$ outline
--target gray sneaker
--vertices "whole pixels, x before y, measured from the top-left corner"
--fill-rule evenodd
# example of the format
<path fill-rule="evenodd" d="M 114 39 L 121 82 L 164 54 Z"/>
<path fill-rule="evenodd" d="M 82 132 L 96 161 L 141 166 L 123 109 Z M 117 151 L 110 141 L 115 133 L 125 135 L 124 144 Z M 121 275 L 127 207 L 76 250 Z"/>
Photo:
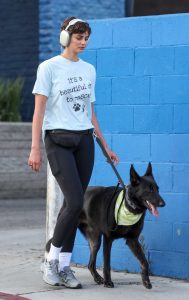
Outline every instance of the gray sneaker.
<path fill-rule="evenodd" d="M 45 260 L 43 260 L 40 265 L 40 270 L 43 274 L 44 272 L 44 270 Z"/>
<path fill-rule="evenodd" d="M 59 278 L 58 269 L 58 260 L 52 260 L 48 261 L 45 261 L 43 265 L 43 272 L 44 272 L 43 276 L 43 280 L 50 285 L 56 286 L 61 285 L 60 276 Z"/>
<path fill-rule="evenodd" d="M 80 282 L 76 279 L 73 273 L 75 272 L 71 270 L 69 266 L 65 266 L 67 267 L 64 267 L 63 271 L 61 271 L 59 272 L 59 276 L 61 283 L 61 285 L 63 285 L 69 288 L 77 289 L 82 288 L 82 286 Z"/>

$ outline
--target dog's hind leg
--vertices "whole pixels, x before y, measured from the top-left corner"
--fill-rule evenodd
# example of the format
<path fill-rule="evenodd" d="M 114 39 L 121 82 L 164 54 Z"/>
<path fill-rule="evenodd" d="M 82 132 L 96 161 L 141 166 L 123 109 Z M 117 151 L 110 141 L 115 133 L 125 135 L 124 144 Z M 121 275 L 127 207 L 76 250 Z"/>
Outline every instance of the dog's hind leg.
<path fill-rule="evenodd" d="M 94 279 L 94 280 L 97 284 L 101 284 L 104 283 L 104 279 L 99 275 L 96 269 L 96 260 L 97 254 L 101 244 L 101 234 L 97 233 L 93 230 L 92 229 L 90 233 L 89 230 L 86 234 L 89 243 L 90 249 L 90 258 L 88 266 L 88 268 L 92 275 Z"/>
<path fill-rule="evenodd" d="M 141 274 L 143 284 L 147 289 L 151 289 L 152 287 L 149 277 L 149 266 L 144 254 L 143 250 L 138 240 L 137 239 L 129 238 L 127 240 L 127 244 L 133 253 L 139 261 L 141 266 L 142 271 Z"/>
<path fill-rule="evenodd" d="M 104 286 L 109 288 L 113 288 L 114 286 L 113 282 L 111 280 L 111 275 L 110 260 L 110 256 L 112 244 L 112 239 L 104 235 L 103 243 L 103 247 L 104 265 L 103 271 L 104 275 Z"/>

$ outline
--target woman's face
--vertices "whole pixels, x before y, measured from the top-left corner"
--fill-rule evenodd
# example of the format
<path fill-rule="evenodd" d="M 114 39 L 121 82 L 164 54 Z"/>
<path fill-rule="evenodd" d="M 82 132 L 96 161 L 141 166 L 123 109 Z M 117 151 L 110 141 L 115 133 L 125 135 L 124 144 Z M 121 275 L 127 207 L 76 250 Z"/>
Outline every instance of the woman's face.
<path fill-rule="evenodd" d="M 89 36 L 88 32 L 84 32 L 86 33 L 74 33 L 72 34 L 70 43 L 68 47 L 71 50 L 76 53 L 80 53 L 80 52 L 84 51 L 85 47 L 86 48 L 89 37 Z"/>

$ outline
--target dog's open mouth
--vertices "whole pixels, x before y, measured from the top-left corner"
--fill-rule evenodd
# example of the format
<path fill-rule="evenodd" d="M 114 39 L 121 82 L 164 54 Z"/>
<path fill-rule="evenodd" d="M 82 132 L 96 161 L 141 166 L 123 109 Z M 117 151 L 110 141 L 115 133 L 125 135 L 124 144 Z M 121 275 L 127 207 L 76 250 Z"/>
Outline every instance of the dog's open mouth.
<path fill-rule="evenodd" d="M 160 216 L 159 215 L 159 213 L 156 207 L 153 205 L 147 200 L 145 202 L 147 207 L 152 214 L 156 217 Z"/>

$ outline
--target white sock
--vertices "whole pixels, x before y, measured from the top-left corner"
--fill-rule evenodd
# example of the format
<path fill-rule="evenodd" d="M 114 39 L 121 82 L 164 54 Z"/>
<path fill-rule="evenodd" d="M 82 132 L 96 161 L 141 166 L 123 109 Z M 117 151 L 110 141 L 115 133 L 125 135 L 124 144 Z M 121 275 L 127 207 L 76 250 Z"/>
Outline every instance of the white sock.
<path fill-rule="evenodd" d="M 66 252 L 62 252 L 60 253 L 59 254 L 59 272 L 63 270 L 63 268 L 70 265 L 70 264 L 72 253 Z"/>
<path fill-rule="evenodd" d="M 47 261 L 54 260 L 59 260 L 59 254 L 62 248 L 63 247 L 57 248 L 59 247 L 55 247 L 51 242 L 50 250 L 47 256 Z"/>

